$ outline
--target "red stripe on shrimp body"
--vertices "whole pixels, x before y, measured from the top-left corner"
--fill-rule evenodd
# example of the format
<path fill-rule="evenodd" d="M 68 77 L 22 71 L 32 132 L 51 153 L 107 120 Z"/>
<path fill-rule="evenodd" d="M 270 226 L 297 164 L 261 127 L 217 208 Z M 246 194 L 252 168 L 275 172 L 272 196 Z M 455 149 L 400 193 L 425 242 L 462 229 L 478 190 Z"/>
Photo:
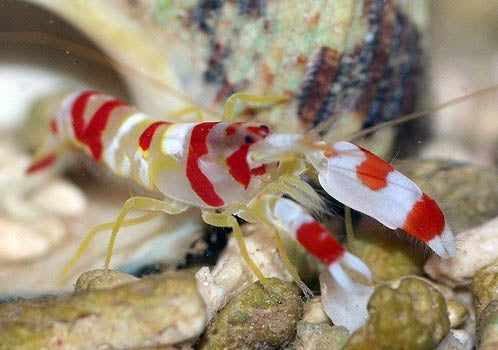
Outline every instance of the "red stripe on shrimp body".
<path fill-rule="evenodd" d="M 52 118 L 50 121 L 50 129 L 52 133 L 52 134 L 56 135 L 58 133 L 58 129 L 57 124 L 55 118 Z"/>
<path fill-rule="evenodd" d="M 301 224 L 297 231 L 296 236 L 297 240 L 308 250 L 314 255 L 326 264 L 330 264 L 336 261 L 342 257 L 345 251 L 343 247 L 338 242 L 321 224 L 315 221 L 312 221 Z"/>
<path fill-rule="evenodd" d="M 206 122 L 195 125 L 192 129 L 187 160 L 186 171 L 186 175 L 194 192 L 208 205 L 214 207 L 220 207 L 224 205 L 223 199 L 218 196 L 213 185 L 209 179 L 204 175 L 199 167 L 199 158 L 208 153 L 207 141 L 207 137 L 210 131 L 219 122 Z"/>
<path fill-rule="evenodd" d="M 153 123 L 144 130 L 139 139 L 139 145 L 143 151 L 147 151 L 150 147 L 153 136 L 157 129 L 162 125 L 170 125 L 171 123 L 163 121 L 159 121 Z"/>
<path fill-rule="evenodd" d="M 71 113 L 73 130 L 77 140 L 84 142 L 85 131 L 85 127 L 84 112 L 87 104 L 90 98 L 98 93 L 94 91 L 85 91 L 78 96 L 74 102 L 72 106 Z"/>
<path fill-rule="evenodd" d="M 53 164 L 56 159 L 56 155 L 54 154 L 50 154 L 40 159 L 34 163 L 30 165 L 26 171 L 27 174 L 32 174 L 36 172 L 46 168 Z"/>
<path fill-rule="evenodd" d="M 226 160 L 230 175 L 238 182 L 243 185 L 246 190 L 249 185 L 251 178 L 251 170 L 247 161 L 247 155 L 249 148 L 250 144 L 243 144 L 234 152 Z"/>
<path fill-rule="evenodd" d="M 391 165 L 364 148 L 357 146 L 362 151 L 366 158 L 361 164 L 356 167 L 356 171 L 358 179 L 366 186 L 375 191 L 382 189 L 388 186 L 387 175 L 395 169 Z"/>
<path fill-rule="evenodd" d="M 107 124 L 109 118 L 114 109 L 121 106 L 125 105 L 125 103 L 121 101 L 117 100 L 112 100 L 102 104 L 92 117 L 85 131 L 83 142 L 90 148 L 92 155 L 95 160 L 100 160 L 102 153 L 103 145 L 102 138 L 102 134 Z"/>
<path fill-rule="evenodd" d="M 419 201 L 415 203 L 412 209 L 408 214 L 402 229 L 425 242 L 429 241 L 436 236 L 443 232 L 445 225 L 445 221 L 443 213 L 435 201 L 424 193 Z"/>
<path fill-rule="evenodd" d="M 247 157 L 249 149 L 252 143 L 256 141 L 255 138 L 260 139 L 264 139 L 269 133 L 269 129 L 265 126 L 247 126 L 247 131 L 254 135 L 247 135 L 248 139 L 235 151 L 227 158 L 226 162 L 231 176 L 239 183 L 243 185 L 246 190 L 250 183 L 252 175 L 263 175 L 266 171 L 264 165 L 252 170 L 248 164 Z M 234 123 L 226 129 L 226 135 L 232 135 L 236 130 L 230 131 L 228 130 L 233 127 Z"/>

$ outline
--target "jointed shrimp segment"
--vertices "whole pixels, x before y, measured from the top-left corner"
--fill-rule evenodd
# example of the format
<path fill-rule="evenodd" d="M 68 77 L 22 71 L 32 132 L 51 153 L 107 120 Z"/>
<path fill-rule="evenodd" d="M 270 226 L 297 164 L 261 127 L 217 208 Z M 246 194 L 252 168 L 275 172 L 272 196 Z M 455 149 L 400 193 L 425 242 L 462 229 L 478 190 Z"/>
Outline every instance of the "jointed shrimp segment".
<path fill-rule="evenodd" d="M 342 268 L 345 264 L 370 279 L 371 274 L 367 266 L 359 259 L 346 251 L 332 235 L 306 211 L 321 209 L 321 201 L 314 189 L 301 179 L 301 175 L 311 166 L 317 173 L 320 184 L 329 194 L 350 207 L 373 217 L 389 228 L 400 228 L 426 243 L 439 256 L 448 257 L 454 254 L 455 247 L 452 235 L 437 204 L 408 179 L 387 163 L 366 150 L 346 142 L 327 144 L 302 135 L 284 134 L 272 134 L 267 126 L 240 122 L 218 122 L 172 123 L 154 120 L 120 101 L 92 91 L 73 93 L 65 99 L 53 120 L 50 134 L 43 148 L 43 154 L 27 169 L 28 173 L 35 173 L 53 164 L 59 152 L 69 146 L 84 149 L 94 161 L 107 167 L 118 176 L 132 179 L 145 188 L 162 193 L 164 201 L 143 197 L 133 197 L 126 202 L 115 222 L 101 225 L 92 231 L 82 244 L 65 271 L 72 267 L 97 232 L 113 227 L 105 267 L 109 264 L 116 235 L 120 227 L 147 221 L 155 215 L 148 214 L 141 218 L 125 220 L 127 213 L 134 208 L 154 212 L 179 213 L 191 206 L 201 207 L 204 221 L 212 225 L 232 228 L 242 255 L 264 285 L 267 281 L 248 255 L 235 214 L 249 222 L 262 222 L 274 228 L 282 258 L 296 281 L 305 288 L 286 256 L 278 232 L 287 231 L 315 256 L 329 266 L 330 273 L 343 287 L 352 289 L 354 284 Z M 278 97 L 261 97 L 239 94 L 232 97 L 223 116 L 230 120 L 235 100 L 240 99 L 252 102 L 273 103 L 283 99 Z M 282 198 L 285 193 L 294 200 Z"/>

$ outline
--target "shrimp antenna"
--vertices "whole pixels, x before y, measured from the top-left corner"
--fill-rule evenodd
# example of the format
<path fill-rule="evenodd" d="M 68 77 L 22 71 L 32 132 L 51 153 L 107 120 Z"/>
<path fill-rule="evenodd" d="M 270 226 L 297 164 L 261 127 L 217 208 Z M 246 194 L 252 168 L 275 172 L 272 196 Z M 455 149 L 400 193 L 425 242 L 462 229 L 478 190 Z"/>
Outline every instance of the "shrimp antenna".
<path fill-rule="evenodd" d="M 450 100 L 428 109 L 408 114 L 394 120 L 383 122 L 374 126 L 361 130 L 344 139 L 347 141 L 351 141 L 370 134 L 376 131 L 387 127 L 394 126 L 419 118 L 429 116 L 433 113 L 446 108 L 476 97 L 488 94 L 497 90 L 498 90 L 498 84 L 497 84 L 477 90 L 473 92 Z M 335 121 L 333 117 L 329 119 L 315 128 L 307 132 L 306 135 L 318 134 L 320 131 L 327 130 L 330 125 Z"/>
<path fill-rule="evenodd" d="M 431 114 L 443 109 L 457 104 L 465 101 L 469 99 L 488 94 L 494 91 L 498 90 L 498 84 L 497 84 L 478 90 L 477 90 L 472 93 L 458 97 L 428 109 L 417 112 L 412 113 L 396 119 L 395 120 L 387 121 L 371 127 L 362 130 L 353 134 L 346 139 L 349 141 L 365 136 L 385 127 L 395 126 L 414 119 L 430 116 Z"/>
<path fill-rule="evenodd" d="M 0 42 L 7 43 L 23 43 L 48 47 L 58 50 L 65 51 L 69 51 L 78 56 L 103 66 L 113 69 L 117 67 L 127 71 L 145 81 L 155 88 L 166 92 L 172 96 L 188 104 L 215 115 L 217 112 L 204 106 L 200 103 L 177 89 L 158 80 L 124 62 L 107 56 L 95 50 L 73 42 L 67 39 L 62 38 L 48 33 L 31 31 L 8 31 L 6 32 L 0 32 Z"/>

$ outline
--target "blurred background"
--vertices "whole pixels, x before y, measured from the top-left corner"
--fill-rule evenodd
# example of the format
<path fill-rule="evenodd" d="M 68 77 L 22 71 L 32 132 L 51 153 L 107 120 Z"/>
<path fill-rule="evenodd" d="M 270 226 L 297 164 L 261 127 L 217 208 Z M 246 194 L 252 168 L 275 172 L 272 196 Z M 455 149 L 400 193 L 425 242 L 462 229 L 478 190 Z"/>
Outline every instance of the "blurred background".
<path fill-rule="evenodd" d="M 438 105 L 456 96 L 467 94 L 481 88 L 493 85 L 498 83 L 498 14 L 498 2 L 492 0 L 462 1 L 442 0 L 429 2 L 429 22 L 427 43 L 428 47 L 427 55 L 430 61 L 430 68 L 425 85 L 429 88 L 428 100 Z M 470 100 L 437 113 L 432 121 L 434 126 L 434 139 L 426 146 L 425 155 L 459 159 L 483 165 L 498 164 L 498 94 L 496 91 L 488 95 Z"/>

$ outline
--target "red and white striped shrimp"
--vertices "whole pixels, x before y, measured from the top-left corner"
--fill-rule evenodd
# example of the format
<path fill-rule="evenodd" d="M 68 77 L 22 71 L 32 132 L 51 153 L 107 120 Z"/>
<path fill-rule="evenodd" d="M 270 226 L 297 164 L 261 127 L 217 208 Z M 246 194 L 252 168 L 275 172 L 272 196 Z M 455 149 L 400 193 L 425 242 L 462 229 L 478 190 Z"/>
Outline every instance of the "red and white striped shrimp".
<path fill-rule="evenodd" d="M 347 142 L 328 144 L 305 135 L 289 134 L 273 134 L 266 125 L 241 122 L 226 122 L 171 123 L 156 120 L 113 98 L 93 91 L 72 93 L 64 101 L 52 120 L 50 133 L 44 145 L 42 155 L 28 168 L 27 173 L 37 173 L 53 164 L 59 153 L 69 147 L 84 149 L 93 161 L 106 167 L 117 176 L 131 179 L 145 188 L 163 194 L 164 200 L 142 197 L 133 197 L 127 200 L 114 223 L 100 226 L 89 234 L 66 269 L 71 268 L 98 230 L 113 227 L 106 263 L 108 267 L 115 238 L 120 226 L 127 226 L 146 221 L 159 212 L 177 214 L 192 206 L 201 208 L 204 221 L 212 225 L 232 228 L 242 254 L 262 283 L 266 283 L 265 278 L 252 261 L 244 245 L 241 231 L 234 214 L 250 222 L 263 222 L 279 230 L 290 232 L 309 251 L 328 266 L 331 274 L 343 287 L 351 289 L 355 286 L 341 266 L 347 266 L 371 279 L 371 274 L 367 266 L 358 258 L 347 252 L 327 230 L 306 211 L 321 208 L 320 196 L 299 176 L 311 168 L 315 171 L 322 187 L 333 197 L 352 208 L 373 217 L 391 229 L 400 228 L 425 243 L 439 256 L 447 258 L 455 254 L 455 243 L 451 232 L 438 205 L 415 184 L 383 160 L 366 150 Z M 237 94 L 228 99 L 230 107 L 238 99 L 267 103 L 282 100 L 274 97 L 259 97 Z M 141 218 L 125 220 L 125 216 L 133 208 L 154 212 Z M 303 286 L 291 265 L 287 266 L 298 283 Z M 224 117 L 231 118 L 231 108 L 225 108 Z M 282 197 L 283 193 L 289 195 L 294 201 Z"/>

